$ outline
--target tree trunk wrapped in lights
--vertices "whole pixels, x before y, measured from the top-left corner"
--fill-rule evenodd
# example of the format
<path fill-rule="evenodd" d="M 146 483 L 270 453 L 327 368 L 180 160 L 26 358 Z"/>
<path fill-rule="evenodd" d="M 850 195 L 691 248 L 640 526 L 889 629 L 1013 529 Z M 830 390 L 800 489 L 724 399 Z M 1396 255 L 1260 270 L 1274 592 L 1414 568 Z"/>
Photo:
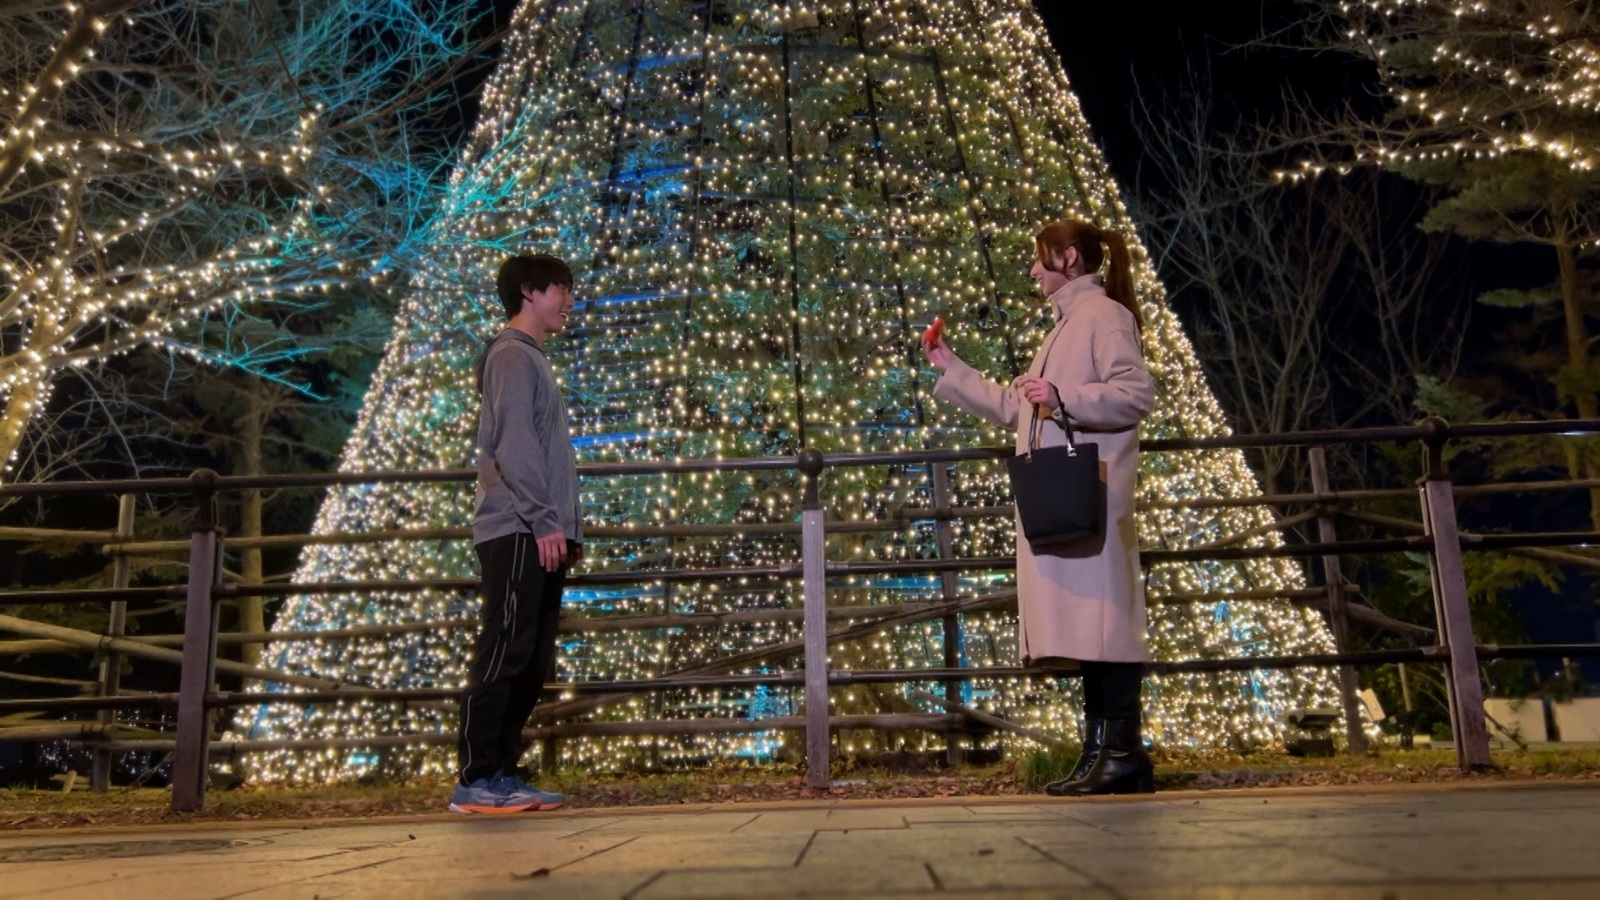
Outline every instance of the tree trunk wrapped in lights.
<path fill-rule="evenodd" d="M 575 439 L 584 461 L 615 461 L 789 455 L 806 446 L 836 453 L 1008 444 L 1011 435 L 933 401 L 916 334 L 938 313 L 951 323 L 951 345 L 978 368 L 1009 381 L 1047 333 L 1047 310 L 1026 274 L 1037 228 L 1067 214 L 1134 232 L 1039 20 L 1022 0 L 831 0 L 808 4 L 529 0 L 483 95 L 480 121 L 430 231 L 432 262 L 410 278 L 399 323 L 343 462 L 347 471 L 452 467 L 470 463 L 477 407 L 470 368 L 485 339 L 501 326 L 492 275 L 504 255 L 533 250 L 565 256 L 579 275 L 574 320 L 550 348 L 570 401 Z M 1159 659 L 1331 651 L 1331 639 L 1318 614 L 1280 603 L 1159 604 L 1163 594 L 1304 586 L 1297 563 L 1263 562 L 1150 566 L 1153 648 Z M 1260 744 L 1274 739 L 1281 710 L 1331 700 L 1332 677 L 1309 671 L 1163 677 L 1150 683 L 1151 733 L 1169 745 Z M 793 522 L 801 499 L 793 471 L 592 478 L 583 486 L 591 525 Z M 558 678 L 633 680 L 797 637 L 792 621 L 721 628 L 570 634 L 562 639 Z M 455 686 L 465 677 L 469 631 L 272 646 L 267 664 L 386 686 Z M 1227 427 L 1142 249 L 1135 248 L 1148 360 L 1160 394 L 1147 436 L 1215 435 Z M 569 615 L 713 611 L 798 605 L 795 583 L 757 578 L 568 591 Z M 452 729 L 454 708 L 357 704 L 244 710 L 233 724 L 239 737 L 352 736 Z M 794 562 L 798 539 L 784 535 L 594 541 L 588 568 L 621 571 Z M 329 495 L 316 527 L 331 532 L 467 523 L 473 511 L 470 489 L 409 485 L 341 489 Z M 462 542 L 310 548 L 299 576 L 309 581 L 473 574 L 472 548 Z M 290 599 L 276 622 L 280 631 L 455 618 L 476 609 L 476 597 L 440 594 Z M 832 469 L 823 486 L 831 520 L 857 520 L 933 504 L 929 467 Z M 587 714 L 599 718 L 763 717 L 797 712 L 798 693 L 692 689 L 609 704 Z M 1238 453 L 1148 455 L 1140 490 L 1146 499 L 1255 495 L 1260 489 Z M 564 759 L 594 766 L 629 765 L 651 752 L 663 764 L 772 752 L 770 734 L 565 742 Z M 266 777 L 308 781 L 354 775 L 378 764 L 391 772 L 450 771 L 454 758 L 436 750 L 262 754 L 255 766 Z M 1074 734 L 1071 690 L 1049 681 L 977 679 L 966 702 L 1041 730 Z M 1139 523 L 1144 547 L 1187 547 L 1264 524 L 1266 511 L 1150 511 Z M 938 666 L 944 633 L 929 622 L 835 650 L 835 665 Z M 828 542 L 832 560 L 911 559 L 937 556 L 931 522 L 883 535 L 838 534 Z M 831 605 L 925 602 L 940 597 L 939 577 L 852 577 L 829 587 Z M 968 666 L 1016 664 L 1014 615 L 967 615 L 961 657 Z M 1006 503 L 1002 465 L 957 466 L 951 486 L 957 506 Z M 1014 535 L 1009 520 L 957 524 L 957 555 L 1008 556 Z M 1009 575 L 973 573 L 958 583 L 962 595 L 1002 589 Z M 907 708 L 940 711 L 912 698 L 912 686 L 887 689 Z M 865 690 L 836 690 L 836 704 L 860 704 Z"/>
<path fill-rule="evenodd" d="M 105 363 L 147 347 L 272 380 L 287 380 L 282 363 L 295 349 L 261 339 L 236 352 L 220 353 L 207 337 L 240 317 L 312 311 L 328 293 L 353 294 L 403 259 L 410 231 L 427 205 L 441 147 L 442 85 L 467 55 L 478 18 L 469 4 L 448 0 L 395 4 L 358 0 L 83 0 L 79 2 L 0 2 L 0 480 L 46 480 L 93 451 L 53 418 L 52 387 L 74 377 L 92 385 Z"/>

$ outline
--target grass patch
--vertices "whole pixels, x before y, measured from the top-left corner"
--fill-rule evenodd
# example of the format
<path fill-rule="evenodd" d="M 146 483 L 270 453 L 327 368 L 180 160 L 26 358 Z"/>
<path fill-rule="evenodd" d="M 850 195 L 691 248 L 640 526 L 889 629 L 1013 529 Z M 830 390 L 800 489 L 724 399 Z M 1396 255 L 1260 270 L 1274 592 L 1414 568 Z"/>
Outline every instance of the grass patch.
<path fill-rule="evenodd" d="M 1168 751 L 1155 754 L 1157 789 L 1201 789 L 1247 787 L 1312 786 L 1339 784 L 1376 784 L 1548 778 L 1600 779 L 1600 748 L 1576 748 L 1572 749 L 1498 750 L 1490 752 L 1496 770 L 1469 774 L 1458 769 L 1453 749 L 1382 750 L 1360 757 L 1303 758 L 1270 751 L 1242 754 L 1184 751 Z"/>
<path fill-rule="evenodd" d="M 443 809 L 449 795 L 449 785 L 408 784 L 404 785 L 343 785 L 297 788 L 268 786 L 208 791 L 205 810 L 195 815 L 170 813 L 170 791 L 163 789 L 114 787 L 102 795 L 79 789 L 66 794 L 58 790 L 0 789 L 0 829 L 77 827 L 109 824 L 126 825 L 211 820 L 306 819 L 357 818 L 415 813 L 429 809 Z"/>
<path fill-rule="evenodd" d="M 1077 745 L 1067 746 L 1056 746 L 1035 750 L 1026 754 L 1019 759 L 1016 768 L 1018 783 L 1023 790 L 1029 792 L 1042 791 L 1047 784 L 1066 778 L 1072 771 L 1081 755 L 1081 747 Z"/>
<path fill-rule="evenodd" d="M 1076 749 L 1040 750 L 994 766 L 908 771 L 874 764 L 836 764 L 831 788 L 810 789 L 794 766 L 718 765 L 690 771 L 652 774 L 594 775 L 568 770 L 540 783 L 567 794 L 572 808 L 592 808 L 829 799 L 866 799 L 983 796 L 1035 793 L 1050 781 L 1063 777 L 1077 759 Z M 292 820 L 303 821 L 444 813 L 452 784 L 442 781 L 305 787 L 253 786 L 208 792 L 206 809 L 194 815 L 168 812 L 167 790 L 115 788 L 105 794 L 0 788 L 0 830 L 155 824 L 198 821 Z M 1565 750 L 1494 751 L 1495 772 L 1462 774 L 1455 766 L 1454 752 L 1441 750 L 1383 750 L 1370 756 L 1305 759 L 1267 751 L 1245 755 L 1211 752 L 1155 751 L 1157 789 L 1165 790 L 1476 781 L 1600 780 L 1600 747 Z"/>

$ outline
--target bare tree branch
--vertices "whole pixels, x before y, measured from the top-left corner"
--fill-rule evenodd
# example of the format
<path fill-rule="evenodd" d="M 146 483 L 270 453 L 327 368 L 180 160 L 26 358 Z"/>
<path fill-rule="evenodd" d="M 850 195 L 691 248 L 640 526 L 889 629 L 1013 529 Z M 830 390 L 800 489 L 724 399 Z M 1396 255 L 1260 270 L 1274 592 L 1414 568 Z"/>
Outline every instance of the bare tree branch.
<path fill-rule="evenodd" d="M 217 361 L 213 349 L 191 345 L 195 323 L 214 311 L 298 304 L 372 279 L 397 259 L 427 220 L 450 148 L 442 133 L 452 122 L 454 100 L 438 87 L 458 75 L 466 53 L 499 37 L 476 38 L 474 5 L 445 0 L 377 4 L 348 0 L 93 0 L 85 4 L 33 2 L 6 6 L 0 31 L 0 314 L 0 473 L 17 473 L 17 454 L 31 419 L 44 414 L 59 374 L 153 345 Z M 257 351 L 227 364 L 266 375 L 283 359 Z"/>
<path fill-rule="evenodd" d="M 1419 197 L 1396 209 L 1396 181 L 1373 173 L 1338 181 L 1286 185 L 1271 176 L 1275 149 L 1270 138 L 1212 126 L 1214 105 L 1208 74 L 1191 69 L 1185 89 L 1155 95 L 1140 85 L 1134 106 L 1154 165 L 1140 175 L 1139 213 L 1162 274 L 1181 308 L 1195 308 L 1194 333 L 1214 389 L 1245 431 L 1272 432 L 1338 427 L 1409 418 L 1417 373 L 1449 373 L 1456 364 L 1468 305 L 1458 285 L 1452 294 L 1440 269 L 1447 242 L 1419 231 L 1415 223 L 1425 209 Z M 1268 493 L 1300 489 L 1304 475 L 1293 464 L 1292 447 L 1262 451 L 1258 469 Z"/>

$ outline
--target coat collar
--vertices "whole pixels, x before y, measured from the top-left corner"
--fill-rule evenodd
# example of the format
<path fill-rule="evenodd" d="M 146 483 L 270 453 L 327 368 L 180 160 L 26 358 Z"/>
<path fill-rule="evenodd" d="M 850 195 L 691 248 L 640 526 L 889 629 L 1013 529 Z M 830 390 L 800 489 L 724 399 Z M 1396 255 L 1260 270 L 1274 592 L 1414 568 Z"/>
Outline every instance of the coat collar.
<path fill-rule="evenodd" d="M 1099 274 L 1090 273 L 1069 281 L 1050 296 L 1049 301 L 1054 310 L 1057 323 L 1066 320 L 1079 305 L 1084 297 L 1096 291 L 1103 292 L 1103 278 Z"/>

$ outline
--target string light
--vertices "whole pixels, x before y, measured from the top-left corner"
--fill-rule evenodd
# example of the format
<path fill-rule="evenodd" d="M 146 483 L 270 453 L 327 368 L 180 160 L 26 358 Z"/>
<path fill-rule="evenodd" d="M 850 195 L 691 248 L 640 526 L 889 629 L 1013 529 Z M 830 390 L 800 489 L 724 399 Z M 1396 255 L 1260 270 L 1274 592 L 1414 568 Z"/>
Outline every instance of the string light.
<path fill-rule="evenodd" d="M 637 461 L 793 455 L 802 445 L 837 453 L 1008 444 L 1012 435 L 936 402 L 915 335 L 938 313 L 951 322 L 951 345 L 978 368 L 1006 380 L 1032 356 L 1049 324 L 1027 276 L 1032 234 L 1047 221 L 1076 214 L 1132 234 L 1133 226 L 1038 18 L 1024 0 L 888 0 L 884 2 L 527 2 L 482 97 L 482 116 L 429 233 L 431 262 L 414 273 L 391 341 L 340 467 L 349 472 L 460 466 L 473 460 L 477 403 L 470 376 L 477 351 L 503 321 L 492 294 L 493 271 L 509 252 L 554 252 L 576 263 L 578 303 L 566 333 L 549 347 L 569 400 L 575 442 L 584 461 Z M 1328 673 L 1302 671 L 1177 675 L 1152 680 L 1150 733 L 1164 744 L 1268 743 L 1285 707 L 1326 704 L 1336 695 Z M 591 477 L 582 487 L 589 525 L 792 523 L 800 500 L 796 472 Z M 794 621 L 563 635 L 558 676 L 576 681 L 645 678 L 801 636 Z M 1152 648 L 1159 659 L 1329 652 L 1334 646 L 1318 614 L 1300 607 L 1243 602 L 1152 606 Z M 265 658 L 281 669 L 375 686 L 460 687 L 473 634 L 433 630 L 376 639 L 274 644 Z M 1159 407 L 1144 429 L 1148 437 L 1227 434 L 1227 425 L 1142 247 L 1133 248 Z M 796 608 L 798 584 L 754 577 L 568 591 L 568 615 L 630 615 Z M 340 737 L 453 730 L 454 706 L 357 702 L 244 710 L 233 725 L 238 737 Z M 372 485 L 332 491 L 315 523 L 318 533 L 464 525 L 472 517 L 472 492 L 452 485 Z M 797 537 L 751 535 L 591 541 L 589 570 L 624 571 L 792 563 L 800 557 Z M 477 572 L 470 545 L 453 542 L 311 547 L 297 575 L 301 580 L 459 577 Z M 291 630 L 443 621 L 476 612 L 476 597 L 438 593 L 289 598 L 274 627 Z M 563 761 L 599 769 L 773 755 L 783 739 L 759 734 L 563 740 Z M 685 689 L 610 703 L 585 719 L 762 718 L 799 712 L 795 690 Z M 311 783 L 372 771 L 443 774 L 455 766 L 447 749 L 381 749 L 257 753 L 252 767 L 266 778 Z M 933 505 L 926 466 L 830 470 L 824 486 L 831 521 L 860 521 Z M 1140 490 L 1147 501 L 1259 495 L 1259 486 L 1238 452 L 1145 455 Z M 1036 728 L 1072 733 L 1075 688 L 1047 680 L 979 678 L 965 688 L 968 703 Z M 1301 568 L 1287 560 L 1149 566 L 1151 596 L 1304 586 Z M 939 623 L 908 626 L 830 649 L 831 665 L 842 669 L 941 666 L 944 634 Z M 1139 519 L 1145 547 L 1192 547 L 1268 523 L 1266 510 L 1151 510 Z M 832 560 L 924 559 L 938 556 L 932 522 L 888 534 L 833 534 Z M 855 577 L 830 584 L 832 606 L 927 602 L 941 597 L 939 577 Z M 966 615 L 960 657 L 967 666 L 1016 665 L 1015 614 Z M 1002 465 L 957 466 L 951 488 L 958 506 L 992 506 L 1008 501 Z M 1009 520 L 963 520 L 954 525 L 957 556 L 1009 556 L 1015 532 Z M 900 686 L 836 690 L 836 711 L 918 706 Z M 1009 573 L 971 573 L 960 580 L 963 595 L 1004 589 Z M 851 731 L 841 748 L 881 749 L 883 736 Z M 932 747 L 940 735 L 895 738 Z"/>
<path fill-rule="evenodd" d="M 193 3 L 142 3 L 113 20 L 97 17 L 107 4 L 36 4 L 9 14 L 0 62 L 0 195 L 7 210 L 0 258 L 0 478 L 16 467 L 27 430 L 50 399 L 52 381 L 65 368 L 91 366 L 143 348 L 217 362 L 217 352 L 195 347 L 197 325 L 224 308 L 260 309 L 278 303 L 304 310 L 312 297 L 374 277 L 409 225 L 408 201 L 428 164 L 419 139 L 409 157 L 395 134 L 430 112 L 433 99 L 395 98 L 395 85 L 454 63 L 472 18 L 438 0 L 399 18 L 379 4 L 312 3 L 299 20 L 261 22 L 247 9 L 230 9 L 211 27 L 197 28 Z M 378 55 L 356 35 L 384 33 L 391 49 Z M 249 369 L 251 361 L 231 357 L 226 363 Z"/>
<path fill-rule="evenodd" d="M 1581 176 L 1592 176 L 1600 160 L 1594 137 L 1600 114 L 1600 45 L 1596 44 L 1592 11 L 1584 4 L 1432 0 L 1365 0 L 1333 4 L 1347 45 L 1358 48 L 1378 64 L 1381 87 L 1394 105 L 1391 120 L 1352 147 L 1353 159 L 1345 163 L 1303 162 L 1298 168 L 1275 173 L 1280 180 L 1298 182 L 1330 170 L 1346 172 L 1353 163 L 1394 167 L 1449 160 L 1489 160 L 1520 152 L 1542 156 Z"/>

